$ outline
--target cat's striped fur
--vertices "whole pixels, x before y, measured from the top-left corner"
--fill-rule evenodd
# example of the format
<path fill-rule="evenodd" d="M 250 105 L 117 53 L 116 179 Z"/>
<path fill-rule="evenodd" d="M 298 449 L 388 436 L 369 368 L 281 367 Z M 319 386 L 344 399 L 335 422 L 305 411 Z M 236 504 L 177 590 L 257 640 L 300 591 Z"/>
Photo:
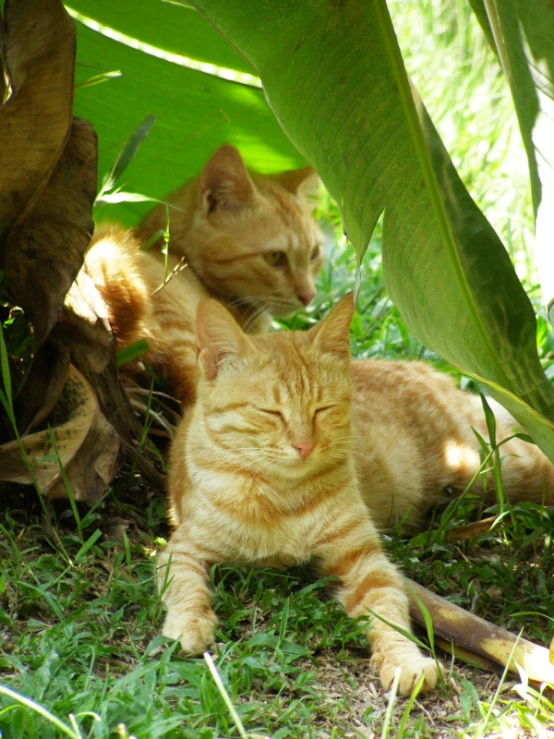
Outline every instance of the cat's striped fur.
<path fill-rule="evenodd" d="M 426 690 L 435 686 L 438 672 L 434 660 L 424 657 L 412 642 L 384 621 L 409 629 L 408 603 L 401 575 L 384 554 L 370 513 L 361 496 L 351 453 L 350 390 L 348 332 L 353 310 L 351 295 L 340 302 L 324 321 L 306 333 L 288 332 L 248 338 L 224 308 L 214 301 L 204 301 L 199 304 L 196 329 L 200 371 L 197 404 L 180 426 L 172 447 L 169 480 L 171 511 L 176 527 L 167 548 L 160 553 L 159 583 L 168 612 L 162 633 L 180 640 L 185 652 L 198 652 L 212 644 L 215 621 L 208 582 L 209 567 L 217 562 L 265 566 L 285 566 L 312 560 L 322 574 L 337 577 L 339 598 L 350 616 L 374 614 L 368 635 L 383 688 L 389 689 L 397 668 L 400 672 L 399 692 L 408 694 L 423 674 Z"/>
<path fill-rule="evenodd" d="M 458 389 L 451 378 L 419 361 L 355 360 L 351 364 L 352 396 L 352 452 L 363 498 L 370 509 L 374 521 L 380 530 L 390 529 L 403 522 L 412 525 L 419 523 L 426 511 L 438 502 L 447 502 L 464 491 L 475 477 L 470 494 L 484 497 L 490 502 L 495 501 L 495 488 L 491 473 L 478 475 L 482 461 L 479 442 L 473 428 L 488 442 L 489 437 L 480 396 Z M 538 447 L 513 435 L 521 430 L 508 412 L 493 400 L 488 399 L 496 419 L 496 440 L 502 460 L 501 468 L 504 494 L 511 502 L 528 501 L 552 505 L 554 501 L 554 467 Z M 483 469 L 492 467 L 490 462 Z"/>
<path fill-rule="evenodd" d="M 314 279 L 322 264 L 322 236 L 312 216 L 319 179 L 311 167 L 269 176 L 247 171 L 238 150 L 225 144 L 208 161 L 200 176 L 188 182 L 170 197 L 169 254 L 167 267 L 160 251 L 161 240 L 146 250 L 140 248 L 167 226 L 167 210 L 162 204 L 149 213 L 135 232 L 114 225 L 98 228 L 84 262 L 106 303 L 119 350 L 141 339 L 146 339 L 149 348 L 144 358 L 160 376 L 166 375 L 170 391 L 185 405 L 193 403 L 196 389 L 196 363 L 194 333 L 194 317 L 199 300 L 205 296 L 215 297 L 228 306 L 239 323 L 251 334 L 267 330 L 271 316 L 283 316 L 310 302 L 315 295 Z"/>

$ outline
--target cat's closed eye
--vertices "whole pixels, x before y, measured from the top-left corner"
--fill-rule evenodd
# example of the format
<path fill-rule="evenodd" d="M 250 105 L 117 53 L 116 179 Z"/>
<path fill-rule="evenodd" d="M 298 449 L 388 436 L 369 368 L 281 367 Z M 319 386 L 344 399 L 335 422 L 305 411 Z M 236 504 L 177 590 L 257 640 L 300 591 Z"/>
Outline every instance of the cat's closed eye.
<path fill-rule="evenodd" d="M 268 415 L 273 416 L 282 420 L 284 418 L 282 412 L 276 409 L 265 408 L 261 408 L 259 407 L 255 409 L 263 413 Z"/>
<path fill-rule="evenodd" d="M 266 262 L 272 267 L 277 268 L 286 266 L 287 262 L 287 258 L 285 252 L 279 251 L 275 251 L 273 252 L 268 252 L 263 255 Z"/>
<path fill-rule="evenodd" d="M 314 410 L 314 417 L 324 417 L 328 411 L 329 411 L 333 410 L 337 408 L 337 404 L 329 404 L 324 406 L 318 407 Z"/>

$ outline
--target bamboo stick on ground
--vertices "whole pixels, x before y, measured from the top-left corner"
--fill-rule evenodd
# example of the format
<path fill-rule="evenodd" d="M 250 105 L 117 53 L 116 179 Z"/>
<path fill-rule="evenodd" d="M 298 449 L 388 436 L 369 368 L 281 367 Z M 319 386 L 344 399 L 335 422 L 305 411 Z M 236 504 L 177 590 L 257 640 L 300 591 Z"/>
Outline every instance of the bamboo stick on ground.
<path fill-rule="evenodd" d="M 425 622 L 417 601 L 419 600 L 429 612 L 433 621 L 434 633 L 442 639 L 444 644 L 453 644 L 461 648 L 460 657 L 471 659 L 471 655 L 476 655 L 475 664 L 482 664 L 478 657 L 483 657 L 492 661 L 503 668 L 507 666 L 510 672 L 519 676 L 518 666 L 522 668 L 529 680 L 547 683 L 554 686 L 554 665 L 550 662 L 548 649 L 513 634 L 453 604 L 407 578 L 407 583 L 413 621 L 425 628 Z M 508 664 L 513 651 L 512 661 Z"/>

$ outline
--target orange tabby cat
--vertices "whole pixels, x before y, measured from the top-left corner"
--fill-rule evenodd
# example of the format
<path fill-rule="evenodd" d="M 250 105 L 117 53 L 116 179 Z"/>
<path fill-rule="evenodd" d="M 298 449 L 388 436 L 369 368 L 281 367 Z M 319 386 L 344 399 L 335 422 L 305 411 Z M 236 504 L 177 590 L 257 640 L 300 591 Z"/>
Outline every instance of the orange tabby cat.
<path fill-rule="evenodd" d="M 352 448 L 362 495 L 371 512 L 373 520 L 382 531 L 402 521 L 417 522 L 430 507 L 439 501 L 463 492 L 480 468 L 480 446 L 472 427 L 488 440 L 485 418 L 479 396 L 456 389 L 452 379 L 420 362 L 373 360 L 358 360 L 351 363 L 352 393 Z M 515 438 L 500 446 L 504 494 L 513 502 L 523 500 L 550 504 L 554 503 L 554 467 L 539 448 L 523 440 Z M 518 430 L 516 421 L 498 403 L 488 400 L 496 418 L 496 438 L 498 443 L 512 436 Z M 489 474 L 487 479 L 479 475 L 471 491 L 494 499 L 493 483 Z"/>
<path fill-rule="evenodd" d="M 213 643 L 216 618 L 211 606 L 209 571 L 214 562 L 282 566 L 313 560 L 322 574 L 335 576 L 339 582 L 339 598 L 350 616 L 375 613 L 368 636 L 383 687 L 390 688 L 396 671 L 400 671 L 399 691 L 408 695 L 422 675 L 426 690 L 435 687 L 438 671 L 434 660 L 424 657 L 413 643 L 385 622 L 409 629 L 408 603 L 401 575 L 384 554 L 371 516 L 362 499 L 349 449 L 351 440 L 348 332 L 353 311 L 352 297 L 347 295 L 326 319 L 308 332 L 290 332 L 248 337 L 224 308 L 215 301 L 202 301 L 198 308 L 196 332 L 200 368 L 197 404 L 180 426 L 172 446 L 169 482 L 172 515 L 176 528 L 166 549 L 160 553 L 160 586 L 167 611 L 163 634 L 180 640 L 184 651 L 194 654 Z"/>
<path fill-rule="evenodd" d="M 145 338 L 149 347 L 145 359 L 159 375 L 167 374 L 170 389 L 184 404 L 193 402 L 196 388 L 196 364 L 194 334 L 194 316 L 199 299 L 207 295 L 216 298 L 227 305 L 239 323 L 250 333 L 260 333 L 268 328 L 271 316 L 283 316 L 310 302 L 315 295 L 314 278 L 322 264 L 322 234 L 311 216 L 318 179 L 312 167 L 269 176 L 247 171 L 238 150 L 225 144 L 208 161 L 199 177 L 188 182 L 170 197 L 169 256 L 167 266 L 158 243 L 147 250 L 140 247 L 168 225 L 165 205 L 155 208 L 134 232 L 115 225 L 98 229 L 86 258 L 86 266 L 106 302 L 119 349 Z"/>

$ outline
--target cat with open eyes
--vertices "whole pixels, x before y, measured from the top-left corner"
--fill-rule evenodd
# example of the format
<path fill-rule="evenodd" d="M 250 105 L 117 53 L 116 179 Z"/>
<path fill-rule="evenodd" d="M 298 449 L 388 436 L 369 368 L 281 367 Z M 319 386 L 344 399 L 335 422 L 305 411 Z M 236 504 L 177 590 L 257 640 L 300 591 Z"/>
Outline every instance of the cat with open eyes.
<path fill-rule="evenodd" d="M 272 316 L 284 316 L 309 303 L 315 295 L 314 279 L 322 264 L 322 235 L 312 216 L 318 184 L 317 174 L 311 167 L 274 175 L 263 175 L 247 171 L 238 150 L 225 144 L 209 160 L 198 177 L 188 182 L 169 197 L 169 251 L 167 262 L 160 250 L 161 239 L 147 249 L 142 248 L 167 226 L 167 210 L 163 204 L 153 209 L 134 232 L 116 225 L 98 228 L 85 261 L 86 268 L 96 284 L 107 306 L 118 350 L 144 339 L 148 345 L 145 360 L 159 376 L 166 375 L 170 392 L 185 406 L 194 402 L 196 383 L 196 364 L 194 334 L 194 318 L 197 304 L 203 296 L 212 296 L 227 305 L 241 326 L 253 334 L 267 331 Z"/>
<path fill-rule="evenodd" d="M 362 498 L 351 453 L 349 328 L 353 311 L 353 299 L 348 295 L 334 308 L 326 319 L 308 332 L 287 332 L 248 337 L 221 304 L 209 299 L 199 304 L 196 327 L 199 373 L 197 404 L 181 423 L 172 446 L 168 485 L 172 515 L 176 528 L 166 549 L 159 554 L 159 585 L 168 612 L 163 629 L 164 635 L 179 639 L 185 652 L 200 652 L 213 642 L 215 621 L 208 584 L 210 567 L 220 561 L 239 565 L 286 566 L 312 560 L 323 575 L 336 577 L 339 583 L 338 596 L 350 617 L 375 613 L 368 636 L 383 688 L 388 689 L 399 669 L 399 692 L 408 695 L 421 677 L 427 690 L 435 686 L 439 672 L 435 661 L 422 655 L 415 644 L 389 624 L 409 630 L 408 602 L 401 575 L 384 554 L 371 515 Z"/>

